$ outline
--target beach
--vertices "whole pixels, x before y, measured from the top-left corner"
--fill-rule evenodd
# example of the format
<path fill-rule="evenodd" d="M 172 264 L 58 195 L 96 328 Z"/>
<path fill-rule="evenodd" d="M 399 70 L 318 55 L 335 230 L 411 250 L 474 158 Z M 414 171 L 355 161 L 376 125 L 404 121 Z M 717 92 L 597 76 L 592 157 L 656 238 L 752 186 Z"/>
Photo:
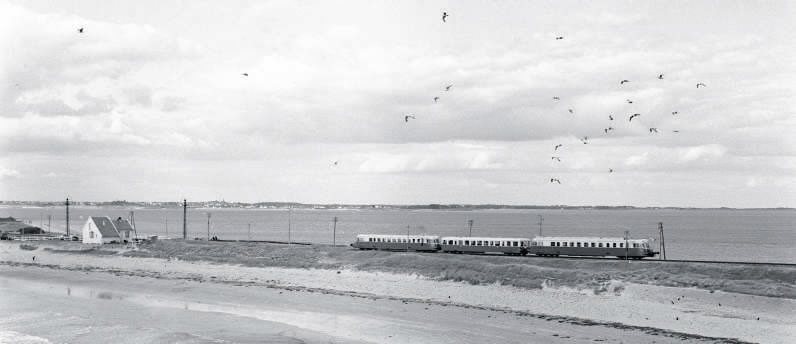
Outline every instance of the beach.
<path fill-rule="evenodd" d="M 716 280 L 715 285 L 701 284 L 694 271 L 669 273 L 674 276 L 689 274 L 680 281 L 662 269 L 657 275 L 648 271 L 652 263 L 588 262 L 543 259 L 441 255 L 409 253 L 362 252 L 343 247 L 239 243 L 186 242 L 174 240 L 136 247 L 109 246 L 98 248 L 67 242 L 32 243 L 4 242 L 0 245 L 0 295 L 2 342 L 106 342 L 109 336 L 120 342 L 355 342 L 388 343 L 431 342 L 439 343 L 526 342 L 605 342 L 622 343 L 741 342 L 786 343 L 796 336 L 796 305 L 793 293 L 794 267 L 696 267 L 706 280 Z M 489 270 L 507 268 L 523 274 L 549 276 L 540 279 L 513 279 L 509 271 L 501 282 L 486 276 L 468 276 L 460 264 L 475 266 L 476 261 Z M 745 289 L 754 279 L 772 287 L 767 289 L 756 286 Z M 641 273 L 647 281 L 628 278 Z M 579 280 L 573 275 L 589 275 L 588 280 Z M 619 264 L 630 264 L 623 275 Z"/>

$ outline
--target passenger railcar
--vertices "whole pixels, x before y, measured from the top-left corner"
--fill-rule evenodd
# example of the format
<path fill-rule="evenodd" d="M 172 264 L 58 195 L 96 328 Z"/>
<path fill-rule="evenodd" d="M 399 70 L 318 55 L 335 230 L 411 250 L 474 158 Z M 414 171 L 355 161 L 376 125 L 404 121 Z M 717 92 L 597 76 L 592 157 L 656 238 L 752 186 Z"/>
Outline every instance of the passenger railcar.
<path fill-rule="evenodd" d="M 525 238 L 507 238 L 485 237 L 442 237 L 440 247 L 443 252 L 454 253 L 501 253 L 511 255 L 524 255 L 528 253 L 528 249 L 532 240 Z"/>
<path fill-rule="evenodd" d="M 438 251 L 439 247 L 440 237 L 432 235 L 394 235 L 372 234 L 361 234 L 356 237 L 356 241 L 350 245 L 361 250 L 380 250 L 403 251 Z"/>
<path fill-rule="evenodd" d="M 650 245 L 650 239 L 635 239 L 592 237 L 543 237 L 537 236 L 532 241 L 529 248 L 529 253 L 539 256 L 557 256 L 561 255 L 574 256 L 612 256 L 620 258 L 624 258 L 641 259 L 645 257 L 653 257 L 658 253 L 653 250 Z"/>

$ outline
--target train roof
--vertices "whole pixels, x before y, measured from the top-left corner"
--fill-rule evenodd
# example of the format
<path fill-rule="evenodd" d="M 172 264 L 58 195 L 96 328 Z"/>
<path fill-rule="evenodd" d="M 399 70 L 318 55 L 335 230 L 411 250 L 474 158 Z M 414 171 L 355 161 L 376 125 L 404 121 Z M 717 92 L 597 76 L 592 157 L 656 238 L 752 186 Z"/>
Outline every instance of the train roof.
<path fill-rule="evenodd" d="M 483 240 L 490 241 L 512 241 L 516 240 L 521 241 L 528 241 L 532 240 L 528 238 L 508 237 L 462 237 L 446 236 L 439 239 L 446 240 L 480 240 L 485 241 Z"/>
<path fill-rule="evenodd" d="M 626 239 L 622 237 L 575 237 L 553 236 L 537 236 L 532 239 L 538 241 L 572 241 L 576 242 L 581 241 L 601 241 L 624 242 Z M 648 241 L 651 239 L 640 239 L 627 239 L 627 241 Z"/>
<path fill-rule="evenodd" d="M 437 235 L 432 235 L 420 234 L 416 235 L 396 234 L 360 234 L 356 236 L 359 238 L 414 238 L 435 239 L 440 237 Z"/>

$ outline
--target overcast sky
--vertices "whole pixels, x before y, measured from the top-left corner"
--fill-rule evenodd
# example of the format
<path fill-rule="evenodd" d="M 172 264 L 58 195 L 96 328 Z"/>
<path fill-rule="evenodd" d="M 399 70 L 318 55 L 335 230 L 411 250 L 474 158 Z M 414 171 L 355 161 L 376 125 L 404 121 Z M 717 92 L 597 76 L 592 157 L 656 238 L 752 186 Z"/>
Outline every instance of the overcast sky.
<path fill-rule="evenodd" d="M 76 200 L 164 200 L 291 201 L 321 203 L 474 203 L 734 207 L 796 206 L 796 2 L 788 1 L 452 1 L 448 2 L 372 1 L 0 1 L 0 200 L 59 200 L 69 195 Z M 446 24 L 441 21 L 442 11 L 450 13 Z M 405 113 L 417 117 L 405 122 Z"/>

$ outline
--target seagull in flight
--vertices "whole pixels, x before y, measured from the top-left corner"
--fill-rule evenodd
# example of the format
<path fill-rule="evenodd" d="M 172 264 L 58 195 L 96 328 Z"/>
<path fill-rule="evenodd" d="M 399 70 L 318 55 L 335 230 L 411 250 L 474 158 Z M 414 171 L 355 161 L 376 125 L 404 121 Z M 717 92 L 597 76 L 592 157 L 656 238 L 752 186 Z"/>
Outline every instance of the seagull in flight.
<path fill-rule="evenodd" d="M 613 173 L 615 171 L 611 168 L 609 168 L 609 173 Z"/>
<path fill-rule="evenodd" d="M 609 127 L 604 129 L 605 134 L 609 134 L 607 133 L 614 130 L 614 128 L 613 127 Z"/>
<path fill-rule="evenodd" d="M 583 143 L 584 144 L 588 144 L 588 138 L 589 137 L 585 136 L 584 137 L 580 139 Z"/>
<path fill-rule="evenodd" d="M 560 179 L 555 178 L 551 178 L 550 181 L 550 183 L 555 183 L 553 182 L 560 184 L 562 183 L 558 180 Z"/>
<path fill-rule="evenodd" d="M 671 132 L 676 133 L 680 133 L 680 130 L 674 130 Z"/>
<path fill-rule="evenodd" d="M 572 114 L 574 114 L 574 110 L 572 109 L 568 109 L 568 112 Z"/>
<path fill-rule="evenodd" d="M 447 85 L 445 88 L 445 91 L 448 91 L 452 88 L 453 84 L 449 84 L 451 85 Z"/>
<path fill-rule="evenodd" d="M 558 40 L 562 40 L 565 38 L 562 36 L 558 36 L 554 39 Z"/>
<path fill-rule="evenodd" d="M 247 73 L 242 73 L 241 75 L 245 77 L 248 77 L 250 75 Z"/>
<path fill-rule="evenodd" d="M 438 101 L 440 98 L 441 97 L 435 96 L 433 99 L 435 103 L 438 102 Z"/>
<path fill-rule="evenodd" d="M 554 151 L 558 151 L 556 150 L 564 145 L 563 144 L 558 144 L 554 147 Z"/>
<path fill-rule="evenodd" d="M 561 99 L 559 98 L 561 97 L 555 96 L 554 95 L 553 100 L 557 101 Z"/>
<path fill-rule="evenodd" d="M 653 127 L 654 128 L 649 128 L 649 132 L 652 133 L 658 133 L 658 129 Z"/>
<path fill-rule="evenodd" d="M 706 84 L 699 82 L 701 83 L 697 83 L 696 85 L 696 89 L 697 88 L 701 87 L 699 86 L 706 87 Z"/>
<path fill-rule="evenodd" d="M 673 115 L 676 115 L 680 113 L 678 111 L 674 111 L 670 113 Z"/>
<path fill-rule="evenodd" d="M 415 115 L 411 114 L 407 115 L 405 115 L 405 122 L 408 122 L 410 118 L 412 119 L 416 119 Z"/>
<path fill-rule="evenodd" d="M 659 74 L 658 79 L 662 80 L 663 78 L 664 80 L 664 74 Z"/>
<path fill-rule="evenodd" d="M 559 162 L 561 161 L 560 157 L 556 156 L 552 156 L 551 159 L 551 160 L 555 160 Z"/>
<path fill-rule="evenodd" d="M 338 166 L 339 165 L 339 161 L 334 161 L 333 164 L 333 166 Z"/>
<path fill-rule="evenodd" d="M 80 27 L 77 31 L 82 34 L 84 32 L 84 28 L 82 27 Z"/>
<path fill-rule="evenodd" d="M 446 18 L 450 15 L 447 14 L 447 12 L 443 12 L 442 15 L 442 21 L 445 22 L 446 22 Z"/>
<path fill-rule="evenodd" d="M 609 114 L 609 116 L 608 116 L 610 121 L 613 121 L 614 120 L 613 116 Z"/>
<path fill-rule="evenodd" d="M 620 81 L 620 85 L 624 85 L 622 84 L 630 82 L 629 80 L 625 79 Z"/>
<path fill-rule="evenodd" d="M 629 99 L 626 99 L 626 102 L 630 104 L 633 104 L 633 101 Z"/>
<path fill-rule="evenodd" d="M 629 117 L 629 121 L 632 121 L 632 119 L 641 115 L 642 114 L 636 113 L 634 114 Z"/>

